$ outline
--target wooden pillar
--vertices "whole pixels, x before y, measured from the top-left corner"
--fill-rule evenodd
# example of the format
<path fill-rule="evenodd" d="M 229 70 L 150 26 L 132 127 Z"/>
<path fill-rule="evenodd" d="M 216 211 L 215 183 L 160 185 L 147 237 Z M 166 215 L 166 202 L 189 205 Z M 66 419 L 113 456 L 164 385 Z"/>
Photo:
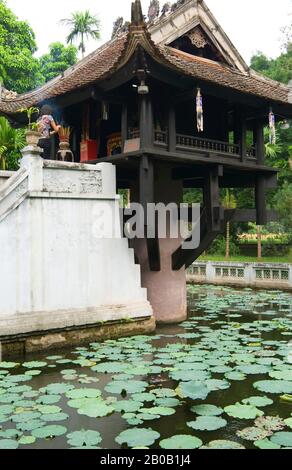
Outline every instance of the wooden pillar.
<path fill-rule="evenodd" d="M 143 155 L 140 165 L 140 172 L 139 179 L 140 183 L 139 187 L 140 195 L 140 203 L 143 207 L 144 211 L 144 226 L 148 257 L 149 265 L 150 270 L 158 272 L 161 270 L 160 253 L 160 249 L 158 237 L 154 238 L 147 238 L 147 229 L 148 225 L 147 212 L 147 205 L 150 203 L 154 203 L 155 199 L 154 190 L 154 166 L 152 161 L 147 155 Z M 155 229 L 157 233 L 157 225 Z"/>
<path fill-rule="evenodd" d="M 254 131 L 254 140 L 256 148 L 257 163 L 262 166 L 265 162 L 265 153 L 264 132 L 264 128 L 263 124 L 261 120 L 257 120 L 255 124 Z"/>
<path fill-rule="evenodd" d="M 121 126 L 122 144 L 122 153 L 124 152 L 124 148 L 125 142 L 128 138 L 128 109 L 126 104 L 123 104 L 122 106 L 121 121 Z"/>
<path fill-rule="evenodd" d="M 218 165 L 210 170 L 208 174 L 205 178 L 204 187 L 204 205 L 206 213 L 207 225 L 210 230 L 216 230 L 220 229 L 222 216 L 221 212 L 220 197 L 219 177 L 223 175 L 223 169 L 221 165 Z"/>
<path fill-rule="evenodd" d="M 149 95 L 142 95 L 140 98 L 140 147 L 143 149 L 147 149 L 152 148 L 153 144 L 153 134 L 154 130 L 153 117 L 153 112 L 152 103 L 151 99 Z"/>
<path fill-rule="evenodd" d="M 235 112 L 234 135 L 234 142 L 235 144 L 239 144 L 240 148 L 240 153 L 241 161 L 244 162 L 247 160 L 247 130 L 246 119 L 244 113 L 242 109 L 236 108 Z"/>
<path fill-rule="evenodd" d="M 266 225 L 268 220 L 267 214 L 266 197 L 266 181 L 264 176 L 257 176 L 256 181 L 255 194 L 256 210 L 257 216 L 257 220 L 256 222 L 258 226 Z"/>
<path fill-rule="evenodd" d="M 169 109 L 168 122 L 168 148 L 169 152 L 175 152 L 176 150 L 176 120 L 175 109 L 173 105 L 170 105 Z"/>

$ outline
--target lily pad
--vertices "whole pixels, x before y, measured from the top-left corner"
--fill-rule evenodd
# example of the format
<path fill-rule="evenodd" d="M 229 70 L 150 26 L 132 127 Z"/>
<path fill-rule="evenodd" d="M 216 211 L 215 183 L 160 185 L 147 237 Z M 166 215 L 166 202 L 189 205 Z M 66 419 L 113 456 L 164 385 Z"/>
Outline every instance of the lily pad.
<path fill-rule="evenodd" d="M 152 415 L 165 416 L 170 416 L 174 414 L 175 414 L 175 410 L 173 408 L 165 407 L 155 407 L 151 408 L 143 408 L 139 410 L 139 412 Z"/>
<path fill-rule="evenodd" d="M 282 380 L 263 380 L 265 381 L 260 381 L 253 384 L 254 388 L 255 388 L 260 391 L 267 393 L 276 394 L 286 393 L 288 394 L 292 393 L 292 382 Z"/>
<path fill-rule="evenodd" d="M 193 436 L 187 435 L 177 435 L 170 438 L 162 440 L 159 444 L 162 449 L 186 449 L 186 450 L 199 448 L 202 444 L 202 441 L 198 438 Z"/>
<path fill-rule="evenodd" d="M 110 393 L 119 394 L 123 395 L 137 393 L 143 392 L 147 387 L 149 383 L 142 381 L 138 381 L 131 380 L 127 381 L 113 381 L 108 384 L 105 388 L 106 391 Z"/>
<path fill-rule="evenodd" d="M 204 404 L 206 405 L 201 405 L 193 406 L 191 409 L 191 411 L 201 416 L 218 416 L 222 415 L 224 410 L 221 408 L 214 405 L 210 405 Z"/>
<path fill-rule="evenodd" d="M 274 443 L 284 447 L 292 447 L 292 432 L 277 432 L 271 437 L 271 441 Z"/>
<path fill-rule="evenodd" d="M 195 430 L 206 431 L 214 431 L 222 428 L 226 426 L 228 422 L 224 419 L 219 417 L 209 416 L 200 416 L 194 421 L 188 422 L 187 425 L 193 429 Z"/>
<path fill-rule="evenodd" d="M 178 387 L 176 391 L 179 396 L 183 398 L 187 398 L 205 400 L 209 394 L 209 390 L 205 384 L 201 382 L 192 381 L 190 382 L 181 382 Z"/>
<path fill-rule="evenodd" d="M 22 436 L 19 440 L 19 442 L 18 440 L 19 445 L 31 445 L 35 443 L 36 441 L 36 437 L 32 436 Z"/>
<path fill-rule="evenodd" d="M 100 433 L 96 431 L 84 430 L 80 430 L 82 431 L 78 431 L 68 434 L 67 436 L 68 440 L 68 444 L 74 447 L 90 447 L 98 445 L 102 440 Z"/>
<path fill-rule="evenodd" d="M 281 446 L 272 442 L 268 439 L 263 439 L 265 440 L 261 440 L 254 442 L 254 444 L 255 446 L 261 449 L 280 449 L 281 447 Z"/>
<path fill-rule="evenodd" d="M 285 424 L 283 420 L 278 416 L 264 416 L 257 418 L 255 421 L 255 426 L 260 427 L 272 432 L 277 431 L 279 431 L 285 428 Z"/>
<path fill-rule="evenodd" d="M 261 408 L 261 407 L 265 407 L 270 405 L 273 404 L 273 400 L 265 396 L 255 396 L 247 398 L 243 400 L 242 399 L 242 403 L 246 405 L 250 405 Z"/>
<path fill-rule="evenodd" d="M 16 441 L 11 439 L 0 439 L 0 449 L 4 450 L 17 449 L 19 445 L 20 444 Z"/>
<path fill-rule="evenodd" d="M 238 402 L 237 404 L 225 407 L 224 410 L 228 415 L 235 418 L 244 419 L 254 419 L 259 416 L 263 416 L 264 414 L 263 412 L 254 406 L 250 405 L 242 405 Z"/>
<path fill-rule="evenodd" d="M 65 427 L 58 425 L 47 425 L 49 426 L 44 426 L 40 428 L 32 430 L 32 435 L 37 438 L 46 439 L 50 438 L 51 439 L 61 436 L 65 434 L 66 434 L 67 430 Z"/>
<path fill-rule="evenodd" d="M 147 446 L 151 446 L 160 436 L 159 432 L 154 431 L 150 428 L 146 429 L 147 428 L 134 428 L 122 432 L 114 439 L 119 445 L 127 444 L 128 447 Z"/>
<path fill-rule="evenodd" d="M 238 450 L 245 449 L 245 447 L 238 443 L 233 441 L 225 440 L 214 440 L 216 441 L 211 441 L 210 443 L 200 449 L 211 449 L 226 450 L 224 449 Z"/>
<path fill-rule="evenodd" d="M 124 412 L 126 413 L 131 412 L 135 412 L 139 410 L 142 406 L 142 404 L 143 403 L 132 400 L 124 400 L 120 401 L 117 401 L 114 405 L 114 407 L 115 411 L 120 412 Z"/>
<path fill-rule="evenodd" d="M 101 391 L 97 389 L 89 388 L 82 388 L 80 389 L 73 389 L 66 392 L 66 397 L 71 399 L 90 398 L 96 398 L 101 396 Z"/>
<path fill-rule="evenodd" d="M 106 403 L 101 401 L 97 401 L 96 403 L 92 403 L 85 405 L 81 408 L 80 407 L 77 411 L 79 415 L 84 415 L 92 418 L 103 417 L 107 416 L 113 413 L 114 411 L 114 407 L 112 406 L 107 405 Z"/>
<path fill-rule="evenodd" d="M 25 368 L 32 369 L 42 368 L 46 366 L 47 366 L 47 362 L 41 361 L 32 361 L 30 362 L 26 362 L 21 365 Z"/>
<path fill-rule="evenodd" d="M 271 436 L 272 432 L 270 432 L 262 428 L 256 427 L 251 427 L 238 431 L 237 431 L 236 435 L 241 438 L 245 440 L 252 441 L 258 441 L 263 440 L 268 437 Z"/>

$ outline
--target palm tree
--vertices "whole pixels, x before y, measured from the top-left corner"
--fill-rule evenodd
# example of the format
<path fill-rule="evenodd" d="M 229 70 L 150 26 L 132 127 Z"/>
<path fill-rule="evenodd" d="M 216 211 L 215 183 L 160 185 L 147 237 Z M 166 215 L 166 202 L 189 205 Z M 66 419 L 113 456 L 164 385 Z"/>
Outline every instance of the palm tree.
<path fill-rule="evenodd" d="M 236 204 L 236 199 L 231 190 L 230 189 L 226 189 L 225 197 L 224 197 L 223 201 L 223 205 L 225 209 L 236 209 L 237 203 Z M 227 222 L 226 231 L 226 259 L 230 259 L 230 229 L 231 225 L 230 222 Z"/>
<path fill-rule="evenodd" d="M 83 12 L 79 12 L 72 13 L 71 18 L 61 20 L 61 24 L 67 25 L 70 29 L 69 35 L 66 40 L 67 44 L 71 44 L 75 41 L 80 41 L 78 48 L 81 52 L 83 58 L 85 53 L 85 39 L 94 38 L 92 39 L 98 40 L 100 37 L 100 22 L 97 16 L 92 15 L 89 10 Z"/>
<path fill-rule="evenodd" d="M 6 118 L 0 117 L 0 170 L 6 170 L 10 167 L 15 167 L 15 160 L 17 160 L 17 156 L 21 157 L 20 150 L 25 146 L 25 142 L 24 131 L 21 129 L 14 129 L 9 123 Z"/>

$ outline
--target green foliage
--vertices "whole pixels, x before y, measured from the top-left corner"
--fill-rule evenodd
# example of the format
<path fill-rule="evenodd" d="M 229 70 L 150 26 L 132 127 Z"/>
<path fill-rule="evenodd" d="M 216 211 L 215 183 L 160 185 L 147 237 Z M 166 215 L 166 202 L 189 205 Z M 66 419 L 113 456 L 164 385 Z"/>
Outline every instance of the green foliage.
<path fill-rule="evenodd" d="M 99 20 L 96 16 L 91 14 L 89 10 L 82 12 L 79 11 L 72 14 L 70 18 L 61 20 L 61 23 L 70 28 L 70 31 L 68 35 L 66 40 L 67 44 L 71 44 L 76 41 L 76 42 L 80 41 L 78 48 L 81 52 L 83 57 L 86 50 L 85 45 L 85 39 L 94 38 L 92 39 L 98 40 L 100 37 L 100 24 Z"/>
<path fill-rule="evenodd" d="M 270 78 L 284 83 L 288 83 L 292 78 L 292 49 L 288 46 L 285 52 L 281 54 L 278 58 L 274 59 L 270 59 L 266 56 L 263 53 L 259 52 L 251 58 L 251 68 L 261 73 Z"/>
<path fill-rule="evenodd" d="M 275 198 L 276 207 L 280 215 L 280 220 L 288 234 L 289 233 L 292 233 L 292 213 L 291 209 L 292 205 L 292 183 L 285 182 L 282 188 L 280 189 Z"/>
<path fill-rule="evenodd" d="M 25 145 L 25 141 L 24 132 L 22 129 L 13 129 L 5 117 L 0 117 L 0 170 L 14 170 L 18 168 L 18 163 L 21 156 L 20 151 Z"/>
<path fill-rule="evenodd" d="M 20 93 L 32 89 L 42 83 L 42 78 L 39 71 L 39 65 L 38 60 L 32 56 L 37 49 L 34 32 L 27 22 L 18 20 L 15 14 L 6 6 L 5 2 L 0 2 L 0 75 L 6 88 L 11 89 Z"/>
<path fill-rule="evenodd" d="M 73 45 L 65 46 L 61 42 L 56 42 L 49 45 L 49 52 L 41 57 L 40 57 L 39 61 L 40 65 L 40 70 L 43 77 L 46 82 L 54 78 L 59 75 L 77 62 L 77 49 Z"/>
<path fill-rule="evenodd" d="M 225 237 L 219 236 L 221 237 L 216 238 L 215 240 L 210 247 L 207 253 L 213 255 L 211 254 L 225 255 L 226 253 L 226 242 Z M 239 254 L 239 249 L 238 247 L 233 240 L 230 240 L 230 254 L 231 256 L 235 256 Z"/>

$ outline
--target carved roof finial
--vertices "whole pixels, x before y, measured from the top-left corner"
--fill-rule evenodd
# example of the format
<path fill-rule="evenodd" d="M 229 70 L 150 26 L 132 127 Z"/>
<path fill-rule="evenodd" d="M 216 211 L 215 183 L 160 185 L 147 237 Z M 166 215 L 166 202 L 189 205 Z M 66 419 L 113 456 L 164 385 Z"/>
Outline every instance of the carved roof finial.
<path fill-rule="evenodd" d="M 136 1 L 132 2 L 131 16 L 131 23 L 137 25 L 144 23 L 144 19 L 143 15 L 142 8 L 140 0 L 134 0 Z"/>

